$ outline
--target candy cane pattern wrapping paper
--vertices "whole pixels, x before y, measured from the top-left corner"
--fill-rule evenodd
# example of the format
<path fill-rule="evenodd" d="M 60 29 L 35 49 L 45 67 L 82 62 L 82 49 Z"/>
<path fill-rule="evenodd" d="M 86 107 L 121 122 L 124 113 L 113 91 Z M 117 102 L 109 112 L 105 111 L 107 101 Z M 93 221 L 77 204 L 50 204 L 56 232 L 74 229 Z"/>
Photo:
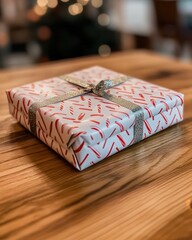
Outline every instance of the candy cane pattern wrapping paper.
<path fill-rule="evenodd" d="M 37 130 L 37 137 L 71 163 L 75 167 L 80 171 L 118 152 L 134 143 L 134 133 L 135 117 L 132 111 L 106 99 L 91 93 L 80 96 L 76 97 L 40 108 L 37 112 L 36 118 Z M 143 108 L 144 115 L 143 130 L 143 139 L 144 139 L 162 130 L 183 120 L 183 112 L 184 98 L 183 94 L 155 85 L 136 78 L 130 77 L 126 82 L 106 90 L 106 92 L 137 104 Z M 28 112 L 31 105 L 35 102 L 81 89 L 81 88 L 65 81 L 59 77 L 55 77 L 18 87 L 7 91 L 7 95 L 10 112 L 24 127 L 30 130 Z M 125 75 L 97 66 L 68 74 L 66 75 L 80 79 L 87 83 L 97 85 L 101 80 L 110 79 L 115 79 Z"/>

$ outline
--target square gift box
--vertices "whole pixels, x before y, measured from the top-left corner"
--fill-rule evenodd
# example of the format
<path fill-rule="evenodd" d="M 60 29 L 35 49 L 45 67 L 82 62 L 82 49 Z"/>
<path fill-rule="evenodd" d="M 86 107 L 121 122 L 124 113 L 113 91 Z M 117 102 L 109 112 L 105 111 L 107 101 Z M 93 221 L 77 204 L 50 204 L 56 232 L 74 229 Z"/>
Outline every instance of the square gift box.
<path fill-rule="evenodd" d="M 160 131 L 183 120 L 183 94 L 155 85 L 133 77 L 128 77 L 122 74 L 100 67 L 96 66 L 65 75 L 44 80 L 11 89 L 6 92 L 8 100 L 10 113 L 26 128 L 33 133 L 46 144 L 58 153 L 80 171 L 118 152 L 127 147 Z M 101 95 L 94 93 L 89 90 L 82 93 L 83 89 L 81 85 L 96 86 L 100 81 L 105 80 L 114 81 L 119 79 L 123 81 L 113 86 L 103 90 Z M 77 80 L 77 84 L 68 81 L 68 79 Z M 55 103 L 50 102 L 49 99 L 58 99 Z M 38 105 L 39 102 L 44 102 L 44 105 Z"/>

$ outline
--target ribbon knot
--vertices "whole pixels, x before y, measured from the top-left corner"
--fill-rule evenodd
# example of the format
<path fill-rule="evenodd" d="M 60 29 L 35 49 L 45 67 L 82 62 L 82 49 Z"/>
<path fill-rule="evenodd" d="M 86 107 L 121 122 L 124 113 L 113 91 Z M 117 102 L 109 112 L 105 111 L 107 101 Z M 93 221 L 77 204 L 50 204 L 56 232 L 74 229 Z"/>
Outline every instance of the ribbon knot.
<path fill-rule="evenodd" d="M 105 80 L 101 80 L 97 85 L 91 84 L 87 84 L 81 83 L 75 79 L 73 78 L 69 78 L 68 75 L 65 79 L 67 81 L 75 85 L 81 86 L 84 89 L 85 93 L 92 92 L 98 95 L 100 94 L 98 93 L 102 93 L 105 90 L 110 88 L 114 85 L 112 80 L 107 79 Z M 65 78 L 61 77 L 63 79 Z M 117 85 L 116 83 L 115 85 Z"/>
<path fill-rule="evenodd" d="M 95 86 L 96 91 L 103 91 L 112 87 L 113 85 L 111 80 L 101 80 L 96 86 L 96 88 Z"/>
<path fill-rule="evenodd" d="M 107 89 L 111 88 L 113 85 L 112 81 L 107 79 L 108 80 L 101 80 L 96 86 L 92 84 L 89 84 L 88 87 L 85 88 L 85 92 L 92 92 L 98 95 L 100 95 Z"/>

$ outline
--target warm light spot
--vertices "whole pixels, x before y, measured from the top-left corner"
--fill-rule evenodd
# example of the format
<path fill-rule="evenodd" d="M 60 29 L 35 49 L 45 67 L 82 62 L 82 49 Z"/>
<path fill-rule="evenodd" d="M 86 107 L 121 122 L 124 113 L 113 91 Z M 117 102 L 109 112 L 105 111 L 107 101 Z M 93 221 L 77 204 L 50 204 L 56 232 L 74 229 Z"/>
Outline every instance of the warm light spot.
<path fill-rule="evenodd" d="M 89 1 L 90 0 L 78 0 L 76 1 L 82 5 L 86 5 Z"/>
<path fill-rule="evenodd" d="M 34 9 L 31 9 L 26 12 L 26 17 L 29 21 L 36 22 L 40 19 L 40 16 L 35 13 Z"/>
<path fill-rule="evenodd" d="M 37 15 L 42 16 L 46 13 L 47 9 L 47 7 L 40 7 L 39 5 L 35 5 L 34 10 L 34 11 Z"/>
<path fill-rule="evenodd" d="M 68 9 L 68 10 L 71 15 L 75 15 L 80 14 L 83 10 L 83 8 L 81 4 L 80 3 L 76 3 L 71 5 L 70 5 Z"/>
<path fill-rule="evenodd" d="M 4 47 L 8 45 L 9 41 L 8 34 L 4 31 L 0 31 L 0 47 Z"/>
<path fill-rule="evenodd" d="M 189 198 L 186 202 L 187 208 L 188 206 L 191 210 L 192 208 L 192 199 Z"/>
<path fill-rule="evenodd" d="M 37 4 L 41 7 L 45 7 L 48 3 L 48 0 L 37 0 Z"/>
<path fill-rule="evenodd" d="M 48 0 L 48 7 L 51 8 L 55 8 L 58 4 L 58 0 Z"/>
<path fill-rule="evenodd" d="M 48 40 L 51 36 L 51 32 L 50 28 L 47 27 L 47 26 L 43 26 L 39 28 L 37 32 L 37 34 L 40 40 L 44 41 Z"/>
<path fill-rule="evenodd" d="M 109 16 L 107 14 L 103 13 L 99 15 L 97 19 L 98 23 L 103 26 L 107 26 L 109 24 L 110 20 Z"/>
<path fill-rule="evenodd" d="M 103 4 L 103 0 L 91 0 L 91 5 L 92 3 L 93 7 L 98 8 L 102 6 Z"/>
<path fill-rule="evenodd" d="M 104 44 L 100 46 L 98 50 L 100 56 L 105 57 L 109 56 L 111 53 L 111 49 L 109 45 Z"/>

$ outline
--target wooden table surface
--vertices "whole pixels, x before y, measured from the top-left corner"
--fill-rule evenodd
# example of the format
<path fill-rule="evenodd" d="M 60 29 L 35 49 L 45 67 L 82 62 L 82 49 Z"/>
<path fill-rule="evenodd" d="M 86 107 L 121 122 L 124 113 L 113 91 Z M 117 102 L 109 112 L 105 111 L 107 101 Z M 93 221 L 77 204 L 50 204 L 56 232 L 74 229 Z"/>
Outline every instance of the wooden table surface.
<path fill-rule="evenodd" d="M 0 76 L 0 87 L 1 91 L 0 98 L 0 239 L 52 239 L 56 240 L 61 239 L 83 240 L 100 239 L 110 240 L 117 239 L 156 239 L 192 239 L 192 65 L 186 64 L 145 51 L 112 54 L 109 58 L 91 57 L 82 58 L 35 66 L 35 67 L 1 71 Z M 183 122 L 159 133 L 109 158 L 82 172 L 77 171 L 57 154 L 33 136 L 21 126 L 9 115 L 7 101 L 4 91 L 8 88 L 81 69 L 94 65 L 100 65 L 123 73 L 141 78 L 147 81 L 180 91 L 185 94 L 185 113 Z"/>

